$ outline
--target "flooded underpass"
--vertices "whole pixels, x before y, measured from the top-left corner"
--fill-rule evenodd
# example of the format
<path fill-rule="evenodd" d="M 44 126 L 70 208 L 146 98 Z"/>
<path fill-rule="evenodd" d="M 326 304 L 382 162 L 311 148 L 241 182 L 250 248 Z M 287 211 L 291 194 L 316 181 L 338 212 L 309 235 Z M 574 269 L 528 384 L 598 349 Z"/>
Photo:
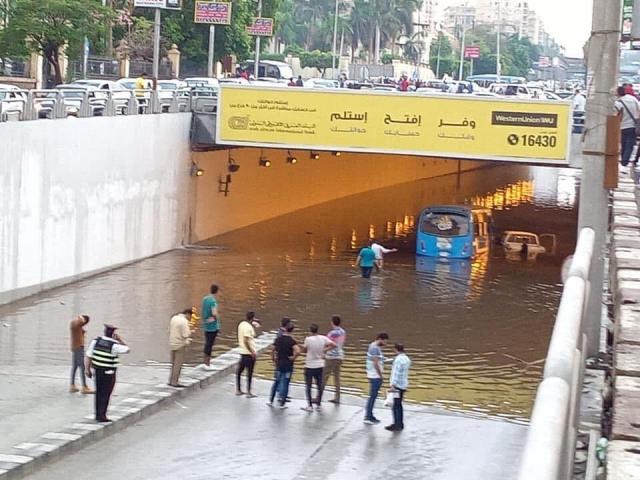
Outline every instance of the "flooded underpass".
<path fill-rule="evenodd" d="M 66 364 L 69 360 L 67 322 L 78 311 L 92 316 L 88 334 L 97 335 L 103 322 L 117 322 L 133 351 L 124 361 L 136 365 L 167 361 L 167 327 L 170 315 L 190 305 L 197 305 L 213 281 L 220 286 L 222 329 L 215 351 L 235 346 L 235 326 L 246 310 L 256 310 L 266 330 L 275 328 L 283 315 L 297 320 L 297 336 L 301 338 L 312 321 L 328 331 L 330 315 L 340 314 L 348 333 L 343 383 L 348 390 L 358 393 L 365 390 L 364 350 L 379 331 L 388 331 L 392 341 L 402 341 L 413 362 L 408 399 L 418 402 L 521 422 L 527 420 L 542 367 L 561 291 L 560 267 L 564 258 L 572 252 L 575 243 L 577 182 L 571 170 L 508 165 L 485 168 L 467 173 L 418 181 L 340 199 L 219 236 L 197 247 L 176 250 L 0 308 L 0 365 Z M 557 236 L 555 249 L 534 259 L 506 258 L 501 247 L 494 244 L 490 252 L 467 262 L 426 262 L 415 256 L 415 228 L 419 211 L 429 204 L 473 203 L 493 210 L 496 234 L 503 230 L 522 230 Z M 369 280 L 362 279 L 353 264 L 358 250 L 372 236 L 388 247 L 398 247 L 399 252 L 387 255 L 384 270 Z M 199 331 L 188 351 L 189 362 L 196 364 L 201 360 L 202 337 Z M 267 378 L 273 373 L 266 356 L 259 363 L 258 373 Z"/>

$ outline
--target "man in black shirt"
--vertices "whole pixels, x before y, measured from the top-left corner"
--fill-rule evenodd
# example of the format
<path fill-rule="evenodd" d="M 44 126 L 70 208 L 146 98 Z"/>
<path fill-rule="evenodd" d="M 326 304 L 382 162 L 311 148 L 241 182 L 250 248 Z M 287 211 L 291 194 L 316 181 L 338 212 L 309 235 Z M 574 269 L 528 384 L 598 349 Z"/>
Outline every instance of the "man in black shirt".
<path fill-rule="evenodd" d="M 274 401 L 276 392 L 278 392 L 279 400 L 279 407 L 282 409 L 286 408 L 286 400 L 288 393 L 289 385 L 293 371 L 294 361 L 301 351 L 295 340 L 291 335 L 294 329 L 294 323 L 286 324 L 284 333 L 279 337 L 274 342 L 271 354 L 273 363 L 276 367 L 276 372 L 274 382 L 274 388 L 272 388 L 270 399 L 267 405 L 272 406 Z"/>

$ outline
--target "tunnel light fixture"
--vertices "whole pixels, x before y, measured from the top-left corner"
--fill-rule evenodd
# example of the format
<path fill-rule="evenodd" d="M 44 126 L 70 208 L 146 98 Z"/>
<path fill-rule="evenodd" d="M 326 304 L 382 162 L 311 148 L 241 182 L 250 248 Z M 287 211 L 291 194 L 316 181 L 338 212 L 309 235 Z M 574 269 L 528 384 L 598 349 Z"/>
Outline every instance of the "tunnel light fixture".
<path fill-rule="evenodd" d="M 333 156 L 338 157 L 342 156 L 341 155 L 341 152 L 339 151 L 334 151 L 333 154 Z"/>
<path fill-rule="evenodd" d="M 298 160 L 296 156 L 292 155 L 290 150 L 288 150 L 288 155 L 286 159 L 287 163 L 294 165 L 298 162 Z"/>
<path fill-rule="evenodd" d="M 195 162 L 192 162 L 190 173 L 191 177 L 199 177 L 204 175 L 204 170 L 198 166 Z"/>
<path fill-rule="evenodd" d="M 263 156 L 261 156 L 259 160 L 259 165 L 263 167 L 270 167 L 271 165 L 271 161 L 265 157 Z"/>
<path fill-rule="evenodd" d="M 233 173 L 237 172 L 240 168 L 240 165 L 237 164 L 235 160 L 231 156 L 231 150 L 229 150 L 228 153 L 228 171 L 229 173 Z"/>
<path fill-rule="evenodd" d="M 317 152 L 311 151 L 310 154 L 310 158 L 314 160 L 318 160 L 320 158 L 320 154 Z"/>

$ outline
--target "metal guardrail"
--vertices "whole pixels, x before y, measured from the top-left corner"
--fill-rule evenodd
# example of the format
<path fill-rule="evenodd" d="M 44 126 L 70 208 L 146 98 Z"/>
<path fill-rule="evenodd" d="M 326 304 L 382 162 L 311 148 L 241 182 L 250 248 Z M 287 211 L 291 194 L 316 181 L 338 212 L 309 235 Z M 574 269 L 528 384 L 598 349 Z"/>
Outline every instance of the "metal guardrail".
<path fill-rule="evenodd" d="M 99 116 L 175 113 L 198 110 L 215 112 L 217 105 L 217 97 L 210 92 L 196 88 L 191 90 L 162 91 L 146 89 L 119 91 L 73 89 L 9 90 L 0 89 L 0 112 L 0 122 L 15 121 L 31 121 L 41 119 L 60 119 L 72 116 L 81 118 Z"/>
<path fill-rule="evenodd" d="M 585 309 L 588 290 L 591 260 L 593 255 L 595 234 L 591 228 L 584 228 L 580 233 L 563 292 L 547 355 L 542 381 L 538 388 L 533 409 L 518 480 L 568 480 L 573 478 L 574 459 L 579 422 L 581 394 L 585 367 L 586 337 L 584 330 Z"/>

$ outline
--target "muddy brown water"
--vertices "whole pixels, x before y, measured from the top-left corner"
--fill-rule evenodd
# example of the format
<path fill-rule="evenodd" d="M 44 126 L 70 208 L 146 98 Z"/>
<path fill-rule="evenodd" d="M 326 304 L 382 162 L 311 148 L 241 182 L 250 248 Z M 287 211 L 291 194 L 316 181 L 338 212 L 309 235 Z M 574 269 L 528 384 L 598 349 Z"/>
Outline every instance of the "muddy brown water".
<path fill-rule="evenodd" d="M 526 423 L 540 376 L 561 291 L 560 266 L 575 246 L 577 181 L 573 170 L 508 165 L 481 169 L 468 173 L 418 181 L 361 194 L 315 206 L 214 238 L 197 248 L 180 249 L 1 307 L 0 364 L 64 364 L 69 361 L 67 323 L 75 312 L 86 312 L 94 319 L 89 325 L 89 336 L 96 336 L 103 322 L 117 323 L 133 350 L 124 363 L 139 365 L 167 361 L 167 323 L 171 314 L 190 305 L 197 305 L 211 282 L 219 283 L 222 326 L 216 352 L 235 346 L 235 326 L 246 310 L 255 310 L 267 329 L 274 329 L 283 315 L 295 318 L 299 327 L 296 335 L 302 339 L 309 324 L 315 322 L 326 332 L 331 314 L 340 314 L 348 334 L 343 379 L 344 388 L 355 393 L 365 392 L 364 351 L 377 332 L 388 331 L 392 342 L 403 342 L 412 361 L 409 400 Z M 497 230 L 523 230 L 557 235 L 556 251 L 529 261 L 505 258 L 501 247 L 495 245 L 490 253 L 466 262 L 427 262 L 415 256 L 415 226 L 420 209 L 430 204 L 475 203 L 492 208 Z M 385 270 L 364 281 L 352 265 L 358 250 L 370 235 L 401 251 L 386 256 Z M 188 362 L 199 363 L 202 339 L 199 331 L 188 351 Z M 258 374 L 269 378 L 273 370 L 265 355 L 259 363 Z M 389 358 L 393 355 L 390 344 L 385 351 Z"/>

